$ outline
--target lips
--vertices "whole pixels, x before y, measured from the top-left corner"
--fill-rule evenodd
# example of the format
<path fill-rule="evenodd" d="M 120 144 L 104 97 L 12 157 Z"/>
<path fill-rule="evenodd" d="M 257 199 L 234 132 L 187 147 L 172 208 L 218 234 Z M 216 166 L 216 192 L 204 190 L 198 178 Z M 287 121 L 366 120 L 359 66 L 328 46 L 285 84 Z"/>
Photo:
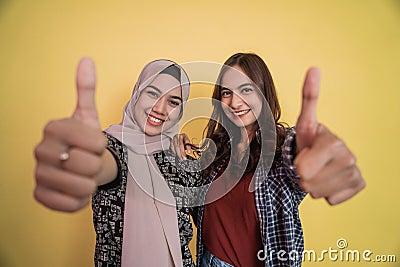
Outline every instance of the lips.
<path fill-rule="evenodd" d="M 249 109 L 245 109 L 247 110 L 233 111 L 232 113 L 237 116 L 239 117 L 243 116 L 249 112 L 251 110 Z"/>
<path fill-rule="evenodd" d="M 158 118 L 152 115 L 148 114 L 147 118 L 147 122 L 151 125 L 155 126 L 159 126 L 163 124 L 165 121 L 165 120 Z"/>

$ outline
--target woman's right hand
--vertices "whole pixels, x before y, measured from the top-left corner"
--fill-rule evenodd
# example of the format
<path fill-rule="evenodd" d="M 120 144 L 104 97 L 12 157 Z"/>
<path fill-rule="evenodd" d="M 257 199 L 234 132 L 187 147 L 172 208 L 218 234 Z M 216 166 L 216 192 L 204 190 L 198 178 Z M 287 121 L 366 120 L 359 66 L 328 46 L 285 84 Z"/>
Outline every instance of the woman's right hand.
<path fill-rule="evenodd" d="M 35 149 L 36 167 L 35 171 L 36 185 L 34 191 L 34 196 L 36 200 L 48 208 L 60 211 L 73 212 L 81 209 L 89 203 L 91 194 L 96 190 L 98 185 L 107 182 L 116 176 L 117 169 L 116 164 L 110 152 L 106 150 L 107 140 L 101 130 L 94 99 L 95 87 L 95 69 L 92 60 L 85 58 L 80 61 L 77 71 L 77 83 L 78 100 L 77 106 L 71 118 L 51 121 L 45 126 L 42 139 Z"/>

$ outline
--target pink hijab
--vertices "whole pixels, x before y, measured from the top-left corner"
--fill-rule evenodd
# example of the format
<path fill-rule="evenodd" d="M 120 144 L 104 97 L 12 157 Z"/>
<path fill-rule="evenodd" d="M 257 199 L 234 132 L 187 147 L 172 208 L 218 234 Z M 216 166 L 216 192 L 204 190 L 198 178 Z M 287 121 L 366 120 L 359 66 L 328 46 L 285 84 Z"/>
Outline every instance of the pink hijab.
<path fill-rule="evenodd" d="M 143 69 L 134 87 L 131 99 L 129 100 L 124 109 L 123 121 L 119 124 L 112 125 L 105 131 L 112 135 L 122 142 L 131 150 L 139 154 L 145 154 L 150 155 L 161 150 L 169 148 L 170 139 L 177 133 L 177 125 L 165 131 L 159 136 L 149 136 L 145 135 L 136 122 L 133 115 L 133 108 L 141 93 L 157 76 L 160 73 L 169 66 L 174 65 L 181 69 L 181 79 L 180 83 L 182 88 L 182 95 L 183 101 L 187 101 L 190 89 L 189 80 L 186 73 L 179 65 L 172 61 L 168 60 L 156 60 L 147 64 Z M 171 88 L 165 88 L 165 92 Z"/>
<path fill-rule="evenodd" d="M 157 60 L 151 62 L 144 67 L 135 85 L 132 96 L 124 108 L 124 114 L 122 122 L 116 125 L 112 125 L 105 131 L 126 145 L 128 152 L 128 170 L 127 185 L 125 197 L 125 205 L 122 250 L 122 266 L 182 266 L 182 259 L 180 248 L 179 235 L 175 200 L 169 188 L 161 174 L 152 154 L 169 148 L 171 138 L 178 132 L 178 124 L 155 136 L 147 136 L 138 125 L 133 116 L 133 108 L 142 92 L 163 70 L 172 65 L 177 66 L 181 71 L 180 80 L 183 102 L 187 101 L 189 93 L 189 79 L 184 70 L 174 62 L 167 60 Z M 164 94 L 172 88 L 160 88 Z M 181 115 L 183 110 L 182 106 Z"/>

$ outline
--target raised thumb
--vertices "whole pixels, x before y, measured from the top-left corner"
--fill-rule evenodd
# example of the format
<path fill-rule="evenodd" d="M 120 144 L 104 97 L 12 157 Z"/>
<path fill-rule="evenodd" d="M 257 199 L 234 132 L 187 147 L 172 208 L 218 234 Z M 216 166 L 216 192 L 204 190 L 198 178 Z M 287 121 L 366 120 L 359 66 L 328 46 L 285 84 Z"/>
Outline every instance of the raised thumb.
<path fill-rule="evenodd" d="M 81 121 L 86 124 L 95 128 L 100 129 L 101 127 L 98 118 L 98 114 L 95 103 L 95 91 L 96 81 L 95 66 L 93 60 L 89 58 L 82 58 L 79 63 L 77 69 L 76 77 L 77 99 L 77 105 L 73 114 L 72 117 Z"/>

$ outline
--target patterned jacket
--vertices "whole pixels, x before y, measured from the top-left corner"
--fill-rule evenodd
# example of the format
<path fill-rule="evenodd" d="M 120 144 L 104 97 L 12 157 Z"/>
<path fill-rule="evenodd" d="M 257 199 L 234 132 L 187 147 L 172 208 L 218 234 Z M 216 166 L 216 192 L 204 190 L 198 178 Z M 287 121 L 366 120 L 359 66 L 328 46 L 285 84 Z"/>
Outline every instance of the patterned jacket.
<path fill-rule="evenodd" d="M 108 144 L 107 148 L 112 154 L 116 160 L 118 167 L 118 177 L 112 182 L 103 186 L 100 186 L 92 198 L 92 205 L 94 226 L 96 234 L 96 245 L 94 258 L 95 266 L 121 266 L 124 219 L 124 208 L 128 166 L 127 163 L 127 148 L 117 139 L 105 133 L 108 140 Z M 186 197 L 191 197 L 185 188 L 190 187 L 190 184 L 199 180 L 200 172 L 196 171 L 198 165 L 196 161 L 186 161 L 180 162 L 171 151 L 162 151 L 153 155 L 161 173 L 167 183 L 170 187 L 177 203 L 177 213 L 181 247 L 183 267 L 194 267 L 194 263 L 188 245 L 191 240 L 193 235 L 192 224 L 190 220 L 190 209 L 186 207 Z"/>

